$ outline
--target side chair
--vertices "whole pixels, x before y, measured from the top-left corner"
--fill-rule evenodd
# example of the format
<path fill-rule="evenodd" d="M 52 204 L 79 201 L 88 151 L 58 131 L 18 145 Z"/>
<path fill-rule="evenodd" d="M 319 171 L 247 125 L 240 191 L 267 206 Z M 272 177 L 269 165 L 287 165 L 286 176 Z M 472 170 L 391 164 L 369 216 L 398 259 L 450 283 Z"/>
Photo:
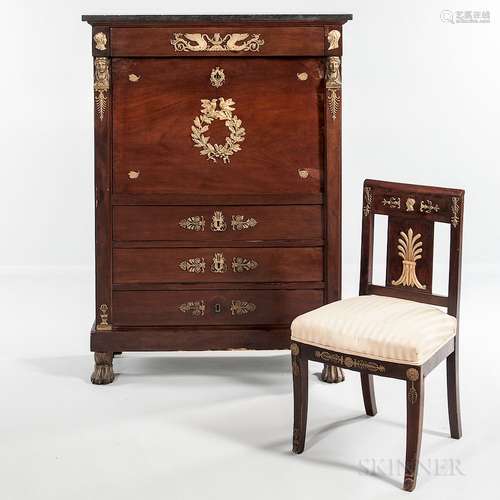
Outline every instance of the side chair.
<path fill-rule="evenodd" d="M 293 453 L 301 454 L 305 445 L 308 401 L 308 360 L 359 372 L 366 415 L 373 416 L 377 414 L 373 375 L 405 380 L 406 384 L 406 399 L 407 421 L 404 490 L 411 491 L 415 489 L 421 444 L 425 377 L 438 365 L 446 359 L 448 412 L 451 438 L 458 439 L 462 436 L 459 397 L 458 368 L 458 328 L 460 293 L 462 234 L 464 197 L 464 190 L 412 185 L 370 180 L 364 182 L 360 279 L 359 296 L 331 303 L 297 317 L 291 325 L 291 349 L 294 403 Z M 449 224 L 450 230 L 448 296 L 435 295 L 432 290 L 433 266 L 434 226 L 436 222 Z M 374 214 L 388 215 L 387 251 L 385 287 L 372 284 L 373 265 Z"/>

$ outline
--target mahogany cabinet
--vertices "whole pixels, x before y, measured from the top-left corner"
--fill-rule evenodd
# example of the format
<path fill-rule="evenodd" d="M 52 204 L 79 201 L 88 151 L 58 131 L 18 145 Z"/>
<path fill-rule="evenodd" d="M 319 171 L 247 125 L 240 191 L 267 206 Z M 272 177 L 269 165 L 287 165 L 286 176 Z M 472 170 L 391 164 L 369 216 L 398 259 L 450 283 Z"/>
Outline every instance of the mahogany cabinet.
<path fill-rule="evenodd" d="M 82 16 L 92 27 L 92 54 L 94 58 L 96 255 L 96 318 L 91 333 L 91 350 L 95 352 L 96 368 L 91 381 L 104 384 L 113 381 L 112 353 L 127 351 L 255 349 L 280 349 L 289 348 L 289 325 L 294 316 L 340 298 L 341 263 L 341 85 L 342 27 L 351 15 L 319 16 Z"/>

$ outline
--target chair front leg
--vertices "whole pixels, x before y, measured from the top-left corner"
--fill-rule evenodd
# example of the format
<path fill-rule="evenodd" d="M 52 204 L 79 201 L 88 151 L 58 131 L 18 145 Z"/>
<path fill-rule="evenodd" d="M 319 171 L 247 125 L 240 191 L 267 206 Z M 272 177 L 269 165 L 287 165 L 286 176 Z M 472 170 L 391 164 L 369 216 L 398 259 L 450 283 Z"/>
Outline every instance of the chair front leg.
<path fill-rule="evenodd" d="M 377 413 L 376 398 L 375 400 L 374 386 L 373 375 L 364 372 L 360 372 L 362 389 L 364 403 L 366 414 L 369 416 L 375 416 Z"/>
<path fill-rule="evenodd" d="M 406 447 L 406 455 L 404 484 L 403 488 L 407 491 L 413 491 L 415 487 L 416 483 L 420 453 L 422 432 L 424 404 L 424 379 L 420 368 L 409 368 L 406 373 L 407 379 L 406 385 L 407 393 L 407 424 Z"/>
<path fill-rule="evenodd" d="M 307 421 L 308 399 L 308 360 L 300 350 L 299 345 L 293 342 L 291 346 L 292 362 L 293 385 L 294 401 L 294 415 L 293 438 L 293 453 L 299 454 L 303 452 L 305 443 Z"/>
<path fill-rule="evenodd" d="M 458 358 L 458 352 L 456 351 L 447 357 L 446 363 L 447 365 L 447 387 L 448 409 L 450 432 L 451 437 L 455 439 L 460 439 L 462 435 L 459 392 Z"/>

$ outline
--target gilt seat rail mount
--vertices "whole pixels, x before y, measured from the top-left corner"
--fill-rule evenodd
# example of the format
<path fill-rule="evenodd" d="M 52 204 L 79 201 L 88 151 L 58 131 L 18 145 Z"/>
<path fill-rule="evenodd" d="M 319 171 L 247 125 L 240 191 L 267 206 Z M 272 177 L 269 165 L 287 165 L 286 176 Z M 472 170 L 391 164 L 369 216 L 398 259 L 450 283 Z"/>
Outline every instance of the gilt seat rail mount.
<path fill-rule="evenodd" d="M 222 350 L 241 349 L 289 349 L 289 325 L 295 316 L 340 298 L 341 256 L 341 150 L 343 25 L 353 16 L 347 15 L 267 16 L 82 16 L 92 26 L 94 137 L 96 285 L 95 322 L 91 332 L 91 351 L 95 352 L 96 367 L 91 380 L 98 385 L 113 382 L 112 353 L 134 351 Z"/>

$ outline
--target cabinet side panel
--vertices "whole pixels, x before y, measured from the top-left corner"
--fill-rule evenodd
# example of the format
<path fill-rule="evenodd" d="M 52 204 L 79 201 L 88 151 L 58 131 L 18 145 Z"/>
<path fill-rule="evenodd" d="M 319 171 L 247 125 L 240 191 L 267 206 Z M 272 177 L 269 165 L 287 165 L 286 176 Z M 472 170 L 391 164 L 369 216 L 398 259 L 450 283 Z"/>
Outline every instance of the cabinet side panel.
<path fill-rule="evenodd" d="M 96 283 L 96 330 L 110 330 L 112 324 L 111 283 L 111 244 L 112 232 L 111 191 L 112 124 L 111 71 L 111 59 L 106 57 L 94 57 L 94 137 L 95 159 L 95 261 Z"/>
<path fill-rule="evenodd" d="M 325 59 L 325 100 L 324 104 L 325 136 L 325 231 L 326 240 L 325 267 L 327 286 L 326 301 L 331 302 L 341 298 L 341 191 L 341 84 L 340 70 L 341 58 L 337 56 L 332 56 Z"/>

